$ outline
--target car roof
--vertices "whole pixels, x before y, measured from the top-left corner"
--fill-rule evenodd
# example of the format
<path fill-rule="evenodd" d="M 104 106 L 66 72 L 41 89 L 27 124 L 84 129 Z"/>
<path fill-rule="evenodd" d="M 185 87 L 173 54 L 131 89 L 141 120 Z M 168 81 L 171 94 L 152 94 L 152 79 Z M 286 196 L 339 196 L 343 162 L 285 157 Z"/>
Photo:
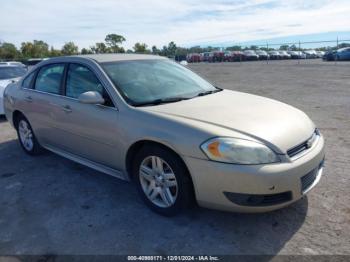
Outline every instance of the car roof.
<path fill-rule="evenodd" d="M 88 55 L 81 55 L 71 56 L 74 57 L 85 58 L 94 60 L 99 63 L 110 62 L 120 61 L 137 60 L 142 60 L 161 59 L 167 59 L 164 57 L 159 56 L 155 55 L 141 54 L 90 54 Z"/>
<path fill-rule="evenodd" d="M 87 55 L 83 55 L 63 56 L 53 57 L 43 61 L 38 64 L 39 65 L 43 65 L 55 63 L 68 62 L 78 62 L 78 61 L 82 62 L 83 60 L 94 61 L 98 63 L 113 62 L 122 61 L 145 60 L 159 60 L 164 59 L 164 60 L 168 59 L 168 58 L 160 56 L 143 54 L 91 54 Z"/>

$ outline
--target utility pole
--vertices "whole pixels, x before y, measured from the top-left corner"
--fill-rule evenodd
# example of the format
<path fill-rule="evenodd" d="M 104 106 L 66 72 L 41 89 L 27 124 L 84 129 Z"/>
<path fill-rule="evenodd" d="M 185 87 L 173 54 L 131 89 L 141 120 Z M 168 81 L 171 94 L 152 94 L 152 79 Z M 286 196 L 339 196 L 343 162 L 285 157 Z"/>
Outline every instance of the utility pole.
<path fill-rule="evenodd" d="M 298 50 L 299 48 L 298 57 L 298 64 L 300 64 L 301 50 L 301 44 L 299 39 L 299 46 Z"/>
<path fill-rule="evenodd" d="M 335 51 L 338 51 L 339 47 L 339 40 L 337 35 L 337 50 Z M 335 59 L 335 64 L 337 64 L 337 57 L 335 54 L 334 61 Z"/>
<path fill-rule="evenodd" d="M 269 57 L 268 53 L 269 47 L 268 46 L 268 42 L 266 42 L 267 50 L 266 51 L 267 55 L 266 62 L 268 64 Z"/>

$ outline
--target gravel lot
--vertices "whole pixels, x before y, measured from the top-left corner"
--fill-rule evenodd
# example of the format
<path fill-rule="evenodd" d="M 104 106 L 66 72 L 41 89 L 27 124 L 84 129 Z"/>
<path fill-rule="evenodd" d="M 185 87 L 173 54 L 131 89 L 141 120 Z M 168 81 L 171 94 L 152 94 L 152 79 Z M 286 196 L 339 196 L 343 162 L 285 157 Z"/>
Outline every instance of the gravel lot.
<path fill-rule="evenodd" d="M 221 87 L 260 95 L 283 101 L 303 110 L 312 118 L 326 138 L 326 164 L 324 176 L 319 185 L 302 200 L 285 209 L 263 214 L 242 214 L 221 212 L 197 208 L 175 218 L 165 218 L 152 213 L 142 202 L 132 184 L 115 179 L 50 153 L 34 158 L 27 156 L 21 149 L 17 141 L 15 132 L 3 118 L 0 122 L 0 255 L 11 254 L 202 254 L 346 254 L 350 255 L 350 180 L 349 176 L 350 162 L 350 63 L 338 63 L 309 60 L 297 65 L 297 61 L 271 61 L 268 65 L 264 62 L 193 64 L 191 68 Z"/>

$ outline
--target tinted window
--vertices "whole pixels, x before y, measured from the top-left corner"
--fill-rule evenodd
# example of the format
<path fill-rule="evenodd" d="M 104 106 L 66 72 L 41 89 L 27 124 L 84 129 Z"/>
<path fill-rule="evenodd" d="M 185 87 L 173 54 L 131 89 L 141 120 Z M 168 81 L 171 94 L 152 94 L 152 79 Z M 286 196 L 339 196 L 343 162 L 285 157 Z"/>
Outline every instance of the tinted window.
<path fill-rule="evenodd" d="M 24 79 L 22 85 L 23 88 L 28 88 L 28 89 L 32 88 L 31 84 L 34 76 L 35 74 L 35 72 L 33 72 Z"/>
<path fill-rule="evenodd" d="M 73 98 L 77 98 L 83 93 L 90 91 L 95 91 L 99 92 L 106 102 L 105 103 L 106 106 L 113 106 L 111 100 L 104 89 L 104 88 L 98 79 L 93 72 L 86 67 L 81 65 L 75 64 L 70 64 L 67 75 L 66 96 Z"/>
<path fill-rule="evenodd" d="M 26 69 L 22 67 L 12 66 L 3 66 L 5 67 L 0 67 L 0 80 L 9 79 L 20 77 L 24 75 L 27 71 Z"/>
<path fill-rule="evenodd" d="M 59 65 L 55 64 L 57 65 L 51 65 L 41 68 L 38 74 L 36 79 L 35 88 L 36 90 L 54 94 L 60 94 L 60 90 L 61 82 L 64 70 L 64 65 Z"/>

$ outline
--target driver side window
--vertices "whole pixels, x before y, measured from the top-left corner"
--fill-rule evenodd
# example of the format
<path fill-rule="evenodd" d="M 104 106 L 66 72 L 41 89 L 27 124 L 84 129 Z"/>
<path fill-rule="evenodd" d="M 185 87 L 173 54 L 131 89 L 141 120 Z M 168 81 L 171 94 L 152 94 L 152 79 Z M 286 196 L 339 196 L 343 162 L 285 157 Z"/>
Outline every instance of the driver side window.
<path fill-rule="evenodd" d="M 77 99 L 81 94 L 90 91 L 95 91 L 100 93 L 105 100 L 105 106 L 114 107 L 113 103 L 111 99 L 100 82 L 92 71 L 86 67 L 78 64 L 70 64 L 68 70 L 67 74 L 66 91 L 66 96 Z"/>

